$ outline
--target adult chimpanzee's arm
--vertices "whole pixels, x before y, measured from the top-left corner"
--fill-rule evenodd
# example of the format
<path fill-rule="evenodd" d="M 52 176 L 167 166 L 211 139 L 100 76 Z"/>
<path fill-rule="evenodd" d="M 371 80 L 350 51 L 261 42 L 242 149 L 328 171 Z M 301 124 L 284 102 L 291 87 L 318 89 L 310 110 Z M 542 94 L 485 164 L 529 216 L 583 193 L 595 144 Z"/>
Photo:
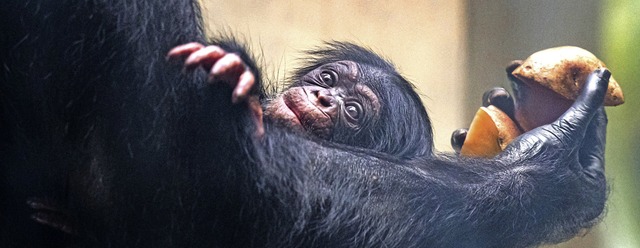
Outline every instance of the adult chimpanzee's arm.
<path fill-rule="evenodd" d="M 498 158 L 491 160 L 452 158 L 448 160 L 418 160 L 406 162 L 372 158 L 369 154 L 351 151 L 343 147 L 330 147 L 301 139 L 276 130 L 267 133 L 265 144 L 256 150 L 259 163 L 253 174 L 257 189 L 244 191 L 255 196 L 244 206 L 258 211 L 246 220 L 257 230 L 264 230 L 266 235 L 250 237 L 274 246 L 297 245 L 304 247 L 378 246 L 405 247 L 526 247 L 548 242 L 557 242 L 572 237 L 580 230 L 593 224 L 602 212 L 606 196 L 606 185 L 603 172 L 604 135 L 606 120 L 601 105 L 608 80 L 608 72 L 596 72 L 590 79 L 588 86 L 572 108 L 556 122 L 526 134 L 512 145 Z"/>
<path fill-rule="evenodd" d="M 214 216 L 217 221 L 225 220 L 223 230 L 243 230 L 232 232 L 229 245 L 244 246 L 255 243 L 277 246 L 358 246 L 365 247 L 385 245 L 395 247 L 430 246 L 435 247 L 522 247 L 569 238 L 582 228 L 590 226 L 601 213 L 605 198 L 604 176 L 595 181 L 583 175 L 596 173 L 601 176 L 602 162 L 597 159 L 603 156 L 605 119 L 603 110 L 598 110 L 609 76 L 599 75 L 591 78 L 590 86 L 572 109 L 556 123 L 542 127 L 525 135 L 495 160 L 452 158 L 445 160 L 429 159 L 410 161 L 400 161 L 353 148 L 327 143 L 317 143 L 271 126 L 263 140 L 240 143 L 249 153 L 230 164 L 219 157 L 212 157 L 223 163 L 218 168 L 249 180 L 239 183 L 236 179 L 220 178 L 217 182 L 230 187 L 232 193 L 242 196 L 221 207 L 224 216 Z M 598 134 L 595 139 L 589 138 L 582 142 L 585 130 Z M 581 153 L 567 153 L 581 149 Z M 228 192 L 216 192 L 224 196 Z"/>
<path fill-rule="evenodd" d="M 496 226 L 509 224 L 515 228 L 502 229 L 505 234 L 517 234 L 519 240 L 514 240 L 514 244 L 534 244 L 544 237 L 544 241 L 557 242 L 571 237 L 583 228 L 589 227 L 597 221 L 603 210 L 606 199 L 606 184 L 604 172 L 604 154 L 607 118 L 602 105 L 602 100 L 607 88 L 610 72 L 600 68 L 590 75 L 580 96 L 569 110 L 555 122 L 536 129 L 521 136 L 517 142 L 496 159 L 502 162 L 525 165 L 513 169 L 500 176 L 507 183 L 496 187 L 485 187 L 489 189 L 512 189 L 510 196 L 519 198 L 515 202 L 523 207 L 512 209 L 502 218 L 510 220 L 506 223 L 494 221 L 489 226 L 493 230 L 499 230 Z M 530 207 L 524 207 L 530 203 Z"/>
<path fill-rule="evenodd" d="M 602 113 L 598 114 L 599 122 L 589 121 L 601 101 L 601 95 L 583 98 L 568 114 L 579 117 L 574 120 L 567 116 L 555 125 L 545 126 L 517 142 L 498 160 L 426 160 L 403 162 L 332 144 L 317 143 L 273 127 L 262 139 L 254 139 L 248 107 L 230 103 L 231 89 L 206 85 L 202 76 L 186 76 L 164 61 L 163 55 L 170 47 L 186 42 L 203 40 L 194 1 L 98 1 L 9 1 L 0 13 L 2 30 L 10 30 L 0 40 L 3 71 L 0 82 L 2 115 L 1 149 L 1 191 L 0 218 L 0 237 L 3 247 L 40 247 L 65 242 L 29 219 L 30 211 L 25 204 L 27 198 L 46 196 L 56 199 L 77 216 L 81 246 L 100 247 L 315 247 L 507 246 L 515 247 L 568 237 L 581 227 L 591 223 L 600 213 L 604 199 L 604 179 L 600 170 L 604 137 Z M 601 139 L 583 141 L 586 126 Z M 586 92 L 601 92 L 603 88 L 597 87 Z"/>

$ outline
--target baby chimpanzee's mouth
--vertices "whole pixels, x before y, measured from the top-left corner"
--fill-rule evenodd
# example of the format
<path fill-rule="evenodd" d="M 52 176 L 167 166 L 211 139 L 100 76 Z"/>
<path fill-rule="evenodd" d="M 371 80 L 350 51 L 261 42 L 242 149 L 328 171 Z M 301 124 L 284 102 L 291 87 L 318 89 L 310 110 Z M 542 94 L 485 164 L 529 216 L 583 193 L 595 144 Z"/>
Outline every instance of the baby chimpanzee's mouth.
<path fill-rule="evenodd" d="M 314 102 L 314 93 L 303 87 L 294 87 L 286 91 L 282 97 L 284 104 L 295 117 L 299 125 L 307 132 L 322 138 L 328 138 L 333 127 L 332 118 L 318 106 Z"/>
<path fill-rule="evenodd" d="M 300 125 L 303 129 L 307 129 L 306 128 L 303 124 L 302 126 L 303 119 L 302 121 L 299 111 L 298 113 L 298 108 L 295 107 L 297 106 L 296 103 L 289 97 L 283 96 L 282 98 L 285 106 L 295 117 L 296 124 Z"/>

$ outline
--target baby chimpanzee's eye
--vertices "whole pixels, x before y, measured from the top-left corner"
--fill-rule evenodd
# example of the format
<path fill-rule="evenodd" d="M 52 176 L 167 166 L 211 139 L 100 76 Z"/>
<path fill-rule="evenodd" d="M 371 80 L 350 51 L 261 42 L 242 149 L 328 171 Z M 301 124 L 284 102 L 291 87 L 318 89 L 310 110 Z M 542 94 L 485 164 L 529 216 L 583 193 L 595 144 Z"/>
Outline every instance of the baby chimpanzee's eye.
<path fill-rule="evenodd" d="M 345 105 L 345 112 L 348 120 L 352 122 L 357 123 L 362 116 L 363 113 L 362 108 L 360 104 L 356 102 L 350 102 Z"/>
<path fill-rule="evenodd" d="M 334 86 L 335 82 L 336 82 L 336 78 L 335 74 L 329 71 L 325 71 L 321 73 L 320 74 L 320 78 L 322 82 L 328 86 Z"/>

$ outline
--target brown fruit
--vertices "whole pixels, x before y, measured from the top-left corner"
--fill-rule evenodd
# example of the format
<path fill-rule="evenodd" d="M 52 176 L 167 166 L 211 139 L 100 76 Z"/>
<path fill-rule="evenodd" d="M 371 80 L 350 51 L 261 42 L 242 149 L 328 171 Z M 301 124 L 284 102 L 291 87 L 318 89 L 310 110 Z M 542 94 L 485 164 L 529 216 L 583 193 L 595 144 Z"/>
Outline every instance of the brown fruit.
<path fill-rule="evenodd" d="M 587 50 L 573 46 L 562 46 L 538 51 L 527 58 L 522 65 L 515 69 L 511 74 L 526 83 L 533 84 L 539 84 L 553 91 L 570 100 L 575 100 L 580 93 L 580 90 L 584 85 L 589 74 L 599 68 L 606 68 L 606 65 Z M 624 103 L 624 97 L 621 88 L 615 79 L 610 77 L 608 91 L 604 101 L 605 106 L 615 106 Z"/>
<path fill-rule="evenodd" d="M 606 65 L 589 52 L 581 48 L 572 46 L 564 46 L 543 50 L 535 53 L 530 56 L 510 73 L 515 77 L 514 83 L 515 119 L 524 132 L 529 131 L 539 126 L 553 122 L 566 111 L 577 97 L 591 72 L 599 68 L 606 68 Z M 622 91 L 616 80 L 611 76 L 606 97 L 603 105 L 614 106 L 624 103 L 624 99 Z"/>
<path fill-rule="evenodd" d="M 523 131 L 528 131 L 545 124 L 551 123 L 564 113 L 572 104 L 574 100 L 569 100 L 550 89 L 539 84 L 531 83 L 520 83 L 514 83 L 514 91 L 515 107 L 514 116 L 515 120 Z"/>
<path fill-rule="evenodd" d="M 460 152 L 461 156 L 484 157 L 489 158 L 493 157 L 499 153 L 514 139 L 521 134 L 519 129 L 506 113 L 492 105 L 485 107 L 481 107 L 477 112 L 471 124 L 465 140 Z"/>

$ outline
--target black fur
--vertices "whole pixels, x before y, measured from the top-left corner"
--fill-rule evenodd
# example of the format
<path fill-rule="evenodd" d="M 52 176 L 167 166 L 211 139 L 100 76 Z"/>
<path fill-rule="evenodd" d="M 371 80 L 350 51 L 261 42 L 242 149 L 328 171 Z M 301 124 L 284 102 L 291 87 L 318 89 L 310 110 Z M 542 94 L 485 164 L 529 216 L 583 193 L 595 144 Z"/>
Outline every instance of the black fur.
<path fill-rule="evenodd" d="M 356 62 L 359 68 L 360 82 L 369 87 L 381 101 L 380 119 L 365 124 L 361 129 L 367 131 L 354 133 L 350 132 L 346 133 L 340 131 L 349 131 L 345 128 L 337 128 L 331 139 L 336 142 L 346 144 L 359 144 L 370 149 L 406 159 L 431 155 L 433 151 L 431 124 L 425 109 L 413 85 L 400 75 L 392 64 L 368 49 L 349 43 L 334 41 L 307 52 L 306 63 L 293 74 L 292 85 L 296 84 L 296 80 L 321 65 L 344 60 L 348 60 Z"/>
<path fill-rule="evenodd" d="M 603 174 L 597 170 L 582 172 L 576 158 L 562 150 L 533 146 L 523 153 L 515 147 L 499 161 L 425 156 L 407 161 L 329 142 L 314 141 L 266 123 L 266 136 L 254 141 L 247 109 L 241 105 L 231 105 L 229 88 L 207 85 L 202 74 L 191 76 L 180 73 L 180 67 L 165 62 L 164 55 L 173 45 L 204 40 L 195 1 L 137 1 L 115 0 L 74 1 L 5 1 L 0 12 L 0 44 L 2 72 L 0 76 L 0 167 L 0 240 L 2 247 L 57 247 L 68 245 L 79 247 L 526 247 L 566 239 L 596 222 L 606 200 L 606 186 Z M 51 228 L 36 224 L 29 218 L 31 211 L 25 204 L 28 198 L 46 196 L 60 201 L 78 218 L 80 236 L 68 240 Z M 385 63 L 371 65 L 371 70 L 391 71 Z M 587 144 L 599 148 L 603 140 L 595 139 Z M 573 149 L 570 142 L 554 145 Z"/>

